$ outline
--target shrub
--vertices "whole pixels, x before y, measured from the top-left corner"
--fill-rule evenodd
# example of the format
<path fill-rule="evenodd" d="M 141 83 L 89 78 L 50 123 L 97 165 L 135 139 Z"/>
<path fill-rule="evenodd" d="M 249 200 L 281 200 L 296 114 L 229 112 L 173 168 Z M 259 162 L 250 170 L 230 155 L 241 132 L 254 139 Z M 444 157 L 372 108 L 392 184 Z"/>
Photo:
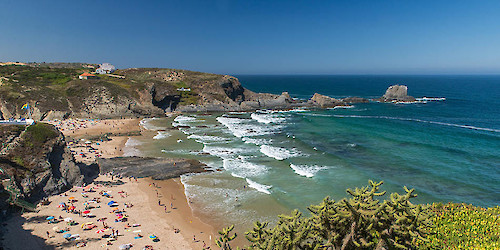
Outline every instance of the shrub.
<path fill-rule="evenodd" d="M 428 206 L 414 205 L 409 201 L 416 196 L 413 189 L 409 190 L 405 187 L 406 194 L 402 195 L 395 193 L 391 194 L 390 198 L 382 202 L 374 197 L 384 196 L 385 192 L 379 192 L 379 187 L 383 184 L 370 181 L 370 186 L 347 191 L 351 198 L 341 200 L 337 202 L 326 197 L 321 204 L 308 207 L 312 214 L 311 218 L 303 218 L 301 213 L 296 210 L 290 215 L 281 215 L 277 225 L 271 229 L 267 229 L 268 223 L 256 222 L 254 228 L 245 234 L 250 242 L 249 249 L 390 249 L 404 249 L 413 248 L 417 238 L 424 242 L 430 223 Z"/>
<path fill-rule="evenodd" d="M 500 249 L 500 206 L 487 209 L 470 205 L 451 203 L 445 205 L 438 203 L 434 203 L 431 208 L 432 212 L 432 219 L 434 226 L 429 234 L 424 241 L 418 239 L 417 243 L 420 249 Z"/>
<path fill-rule="evenodd" d="M 30 142 L 30 146 L 32 147 L 36 147 L 40 146 L 46 142 L 47 141 L 56 137 L 57 137 L 58 133 L 54 130 L 53 126 L 45 123 L 36 123 L 36 124 L 29 126 L 26 131 L 25 138 L 25 142 Z"/>

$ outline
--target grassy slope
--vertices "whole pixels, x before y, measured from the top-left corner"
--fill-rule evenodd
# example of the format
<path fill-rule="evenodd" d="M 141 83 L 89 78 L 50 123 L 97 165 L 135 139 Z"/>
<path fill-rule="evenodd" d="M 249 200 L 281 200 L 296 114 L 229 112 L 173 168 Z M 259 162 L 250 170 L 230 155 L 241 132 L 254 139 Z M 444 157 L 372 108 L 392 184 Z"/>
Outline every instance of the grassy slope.
<path fill-rule="evenodd" d="M 104 75 L 99 75 L 100 79 L 79 80 L 77 75 L 90 70 L 86 68 L 70 67 L 63 68 L 18 66 L 0 66 L 0 77 L 5 77 L 0 88 L 0 98 L 5 101 L 11 110 L 19 109 L 24 104 L 29 101 L 37 101 L 36 106 L 43 112 L 50 110 L 60 110 L 65 111 L 69 110 L 68 99 L 76 108 L 82 100 L 92 94 L 94 88 L 106 87 L 114 97 L 124 96 L 137 99 L 139 96 L 138 92 L 145 89 L 148 84 L 154 84 L 164 94 L 181 95 L 181 104 L 198 103 L 200 88 L 222 79 L 221 75 L 181 70 L 151 68 L 145 69 L 132 69 L 118 70 L 114 74 L 126 76 L 125 80 Z M 166 81 L 160 76 L 168 75 L 174 71 L 183 75 L 182 80 Z M 192 92 L 181 92 L 175 90 L 180 87 L 191 88 Z"/>

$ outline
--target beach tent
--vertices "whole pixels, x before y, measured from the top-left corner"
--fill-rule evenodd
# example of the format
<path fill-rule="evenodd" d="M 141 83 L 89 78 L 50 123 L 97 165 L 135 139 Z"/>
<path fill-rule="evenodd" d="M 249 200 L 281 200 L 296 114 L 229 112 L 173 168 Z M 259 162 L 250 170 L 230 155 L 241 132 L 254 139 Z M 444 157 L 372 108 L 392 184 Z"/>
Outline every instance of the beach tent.
<path fill-rule="evenodd" d="M 71 237 L 72 236 L 69 232 L 68 234 L 64 234 L 63 237 L 63 238 L 67 239 Z"/>
<path fill-rule="evenodd" d="M 115 201 L 110 201 L 108 204 L 108 206 L 110 206 L 116 203 Z"/>

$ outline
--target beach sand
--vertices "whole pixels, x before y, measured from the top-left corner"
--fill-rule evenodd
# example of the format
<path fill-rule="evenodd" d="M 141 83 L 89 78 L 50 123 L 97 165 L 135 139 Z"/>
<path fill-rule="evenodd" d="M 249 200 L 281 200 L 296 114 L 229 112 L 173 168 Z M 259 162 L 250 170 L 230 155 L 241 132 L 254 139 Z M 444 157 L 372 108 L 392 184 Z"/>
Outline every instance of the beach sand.
<path fill-rule="evenodd" d="M 6 222 L 3 227 L 3 246 L 7 249 L 70 249 L 77 248 L 77 243 L 86 242 L 86 249 L 116 249 L 123 244 L 133 244 L 135 249 L 141 249 L 147 245 L 151 245 L 155 249 L 201 249 L 206 248 L 215 249 L 214 238 L 217 233 L 213 227 L 203 222 L 193 214 L 185 195 L 184 187 L 179 178 L 161 181 L 157 181 L 147 178 L 135 180 L 126 178 L 122 179 L 123 183 L 119 185 L 105 186 L 98 183 L 116 181 L 116 176 L 112 181 L 110 175 L 100 175 L 89 187 L 93 187 L 96 192 L 89 192 L 82 194 L 83 187 L 75 187 L 63 194 L 49 197 L 51 203 L 47 206 L 39 206 L 39 213 L 25 213 L 21 216 L 16 216 Z M 77 160 L 87 163 L 93 163 L 96 157 L 104 158 L 122 156 L 123 148 L 129 137 L 127 133 L 140 133 L 139 119 L 122 119 L 118 120 L 72 120 L 52 123 L 62 130 L 64 135 L 83 142 L 85 147 L 81 147 L 82 143 L 75 143 L 69 145 Z M 89 203 L 89 205 L 101 207 L 88 210 L 96 217 L 91 218 L 81 217 L 77 214 L 70 214 L 57 206 L 64 201 L 68 204 L 68 198 L 73 196 L 79 201 L 73 203 L 77 210 L 84 211 L 85 207 L 84 203 L 95 198 L 100 198 L 100 203 Z M 127 222 L 114 222 L 116 216 L 107 204 L 111 200 L 116 201 L 118 210 L 125 210 L 124 214 L 127 218 Z M 90 146 L 94 154 L 91 158 L 88 153 L 89 145 L 84 143 L 87 139 L 106 133 L 111 133 L 118 136 L 111 136 L 109 141 L 92 141 Z M 64 221 L 50 225 L 46 219 L 49 216 L 71 218 L 80 224 L 75 226 L 70 226 Z M 111 234 L 113 229 L 120 231 L 118 236 L 108 245 L 106 239 L 100 238 L 105 234 Z M 67 233 L 80 235 L 78 240 L 67 241 L 62 236 Z M 95 232 L 100 229 L 104 229 L 102 222 L 96 220 L 105 217 L 109 229 L 100 233 Z M 81 225 L 88 222 L 93 222 L 97 227 L 84 231 Z M 56 226 L 62 229 L 69 227 L 70 231 L 63 233 L 57 233 L 52 229 Z M 113 198 L 104 197 L 98 193 L 106 190 Z M 152 234 L 156 235 L 160 241 L 154 242 L 148 237 Z M 126 228 L 127 223 L 141 225 L 136 227 Z M 85 158 L 78 154 L 83 151 L 87 152 Z M 129 208 L 125 208 L 125 203 L 134 204 Z M 137 229 L 143 237 L 135 239 L 138 235 Z M 83 195 L 89 196 L 84 199 Z"/>
<path fill-rule="evenodd" d="M 212 227 L 202 222 L 193 215 L 186 201 L 183 187 L 178 178 L 160 182 L 147 179 L 130 180 L 126 178 L 121 179 L 122 183 L 117 183 L 117 178 L 112 179 L 106 175 L 102 175 L 86 188 L 92 187 L 95 192 L 84 192 L 83 187 L 76 187 L 60 195 L 50 197 L 51 204 L 44 206 L 40 206 L 38 213 L 24 213 L 21 217 L 13 218 L 4 229 L 3 241 L 5 249 L 76 249 L 79 242 L 86 242 L 86 249 L 115 249 L 124 244 L 133 244 L 134 248 L 140 249 L 149 244 L 155 249 L 203 249 L 204 243 L 213 249 L 214 245 L 210 239 L 214 237 Z M 100 203 L 89 203 L 89 205 L 97 207 L 88 209 L 95 217 L 91 218 L 83 217 L 76 214 L 67 212 L 58 207 L 60 203 L 65 203 L 69 206 L 68 198 L 73 197 L 78 201 L 71 203 L 77 208 L 74 210 L 85 211 L 84 203 L 95 198 L 100 198 Z M 63 220 L 57 223 L 50 223 L 45 219 L 50 216 L 57 218 L 72 218 L 78 225 L 70 226 Z M 127 222 L 115 222 L 116 215 L 112 209 L 124 210 Z M 113 229 L 118 230 L 119 235 L 107 245 L 108 240 L 101 237 L 106 234 L 111 234 Z M 79 235 L 78 239 L 68 241 L 62 237 L 67 233 Z M 104 222 L 110 227 L 104 232 L 96 233 L 97 230 L 104 229 L 103 223 L 97 220 L 101 218 L 107 218 Z M 91 221 L 96 227 L 89 230 L 83 230 L 82 225 Z M 58 233 L 53 230 L 54 226 L 60 229 L 69 228 L 68 232 Z M 159 242 L 154 242 L 148 237 L 152 235 L 158 236 Z M 108 198 L 99 194 L 102 190 L 113 197 Z M 118 204 L 115 208 L 107 205 L 110 201 L 114 201 Z M 108 182 L 117 184 L 108 186 L 94 183 Z M 127 228 L 127 224 L 131 225 L 140 224 L 140 226 Z M 126 208 L 125 203 L 132 203 L 132 207 Z M 142 234 L 142 238 L 134 239 L 138 234 Z M 175 233 L 175 228 L 180 229 L 179 233 Z M 172 201 L 174 209 L 169 208 Z M 161 206 L 157 204 L 159 199 L 161 202 Z M 192 240 L 195 234 L 196 241 Z M 43 245 L 44 241 L 47 246 Z"/>

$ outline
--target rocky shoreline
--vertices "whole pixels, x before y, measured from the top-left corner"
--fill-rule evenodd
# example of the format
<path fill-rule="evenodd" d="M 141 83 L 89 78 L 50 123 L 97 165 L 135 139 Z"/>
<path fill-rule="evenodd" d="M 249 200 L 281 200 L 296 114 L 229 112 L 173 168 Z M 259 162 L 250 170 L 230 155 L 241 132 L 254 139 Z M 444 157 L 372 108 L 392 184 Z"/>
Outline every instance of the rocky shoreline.
<path fill-rule="evenodd" d="M 98 160 L 98 164 L 100 168 L 100 173 L 104 174 L 112 172 L 115 174 L 126 177 L 134 177 L 141 178 L 150 177 L 155 180 L 164 180 L 179 177 L 185 174 L 207 172 L 205 165 L 197 160 L 191 159 L 175 159 L 163 158 L 141 157 L 133 156 L 135 157 L 124 157 L 106 158 L 108 159 L 100 158 Z"/>

